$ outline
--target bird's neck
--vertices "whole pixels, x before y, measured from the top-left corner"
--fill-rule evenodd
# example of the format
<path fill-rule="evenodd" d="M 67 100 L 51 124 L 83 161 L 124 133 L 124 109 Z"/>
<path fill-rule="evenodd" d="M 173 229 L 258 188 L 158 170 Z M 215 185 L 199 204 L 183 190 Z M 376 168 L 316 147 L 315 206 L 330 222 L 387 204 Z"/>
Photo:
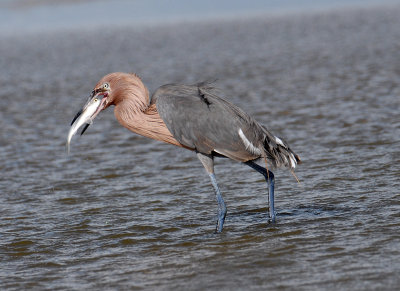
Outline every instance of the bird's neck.
<path fill-rule="evenodd" d="M 138 101 L 138 96 L 132 96 L 132 98 L 126 98 L 117 104 L 114 112 L 117 119 L 121 125 L 134 132 L 143 136 L 162 141 L 168 143 L 183 147 L 172 135 L 159 115 L 156 108 L 155 104 L 148 104 L 149 100 L 148 96 L 140 96 L 142 100 Z"/>

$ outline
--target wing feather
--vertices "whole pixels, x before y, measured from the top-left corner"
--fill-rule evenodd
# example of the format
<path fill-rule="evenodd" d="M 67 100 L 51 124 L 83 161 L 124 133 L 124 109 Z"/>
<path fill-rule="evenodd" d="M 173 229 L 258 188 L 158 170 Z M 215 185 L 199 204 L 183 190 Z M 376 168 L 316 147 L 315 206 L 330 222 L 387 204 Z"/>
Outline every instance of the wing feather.
<path fill-rule="evenodd" d="M 239 134 L 239 129 L 245 135 L 255 148 L 262 148 L 261 139 L 260 137 L 263 133 L 262 127 L 251 117 L 238 107 L 214 94 L 213 89 L 206 84 L 203 83 L 194 85 L 179 85 L 171 84 L 160 87 L 152 96 L 152 103 L 156 104 L 157 110 L 171 133 L 179 142 L 188 147 L 193 148 L 197 151 L 208 154 L 215 152 L 236 160 L 245 161 L 258 158 L 255 153 L 248 150 L 249 146 L 244 144 Z"/>

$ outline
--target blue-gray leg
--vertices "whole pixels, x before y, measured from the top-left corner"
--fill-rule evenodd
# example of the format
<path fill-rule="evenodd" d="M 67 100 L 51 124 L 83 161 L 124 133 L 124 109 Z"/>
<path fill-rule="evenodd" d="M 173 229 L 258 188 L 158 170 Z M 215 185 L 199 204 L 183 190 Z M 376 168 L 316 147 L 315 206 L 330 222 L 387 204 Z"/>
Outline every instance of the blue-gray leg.
<path fill-rule="evenodd" d="M 270 171 L 255 163 L 251 161 L 245 162 L 245 164 L 246 164 L 260 173 L 264 176 L 268 184 L 269 200 L 269 214 L 271 222 L 275 222 L 276 220 L 276 216 L 274 204 L 274 174 Z"/>
<path fill-rule="evenodd" d="M 209 175 L 211 179 L 214 190 L 216 195 L 216 199 L 218 204 L 218 215 L 216 228 L 216 232 L 222 232 L 223 226 L 227 211 L 225 203 L 221 194 L 217 183 L 216 178 L 214 173 L 210 173 Z"/>
<path fill-rule="evenodd" d="M 213 157 L 209 155 L 206 155 L 201 153 L 197 153 L 197 155 L 199 159 L 202 163 L 209 175 L 215 192 L 216 198 L 218 205 L 218 215 L 216 228 L 216 232 L 220 233 L 221 232 L 222 232 L 224 222 L 227 211 L 225 203 L 219 189 L 214 172 L 214 168 Z"/>

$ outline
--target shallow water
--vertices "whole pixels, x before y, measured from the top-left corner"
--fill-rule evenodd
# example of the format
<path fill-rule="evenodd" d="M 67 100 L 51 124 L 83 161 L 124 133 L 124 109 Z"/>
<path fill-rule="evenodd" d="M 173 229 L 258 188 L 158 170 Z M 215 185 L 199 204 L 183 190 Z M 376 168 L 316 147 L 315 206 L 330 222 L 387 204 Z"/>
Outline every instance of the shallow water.
<path fill-rule="evenodd" d="M 1 106 L 0 161 L 0 289 L 158 289 L 199 290 L 210 289 L 397 290 L 400 285 L 400 146 L 400 57 L 400 7 L 360 10 L 281 17 L 135 29 L 66 31 L 21 37 L 3 37 L 0 43 L 0 102 Z M 99 78 L 111 71 L 135 71 L 152 91 L 162 84 L 171 82 L 192 83 L 202 80 L 214 80 L 226 98 L 242 107 L 276 134 L 285 138 L 304 161 L 297 171 L 300 184 L 286 171 L 276 171 L 276 196 L 277 224 L 268 224 L 266 185 L 261 176 L 247 167 L 228 160 L 217 160 L 216 173 L 228 210 L 223 234 L 214 234 L 216 206 L 210 180 L 193 153 L 135 135 L 118 125 L 111 109 L 101 114 L 82 137 L 73 139 L 70 156 L 66 155 L 65 144 L 70 122 Z"/>

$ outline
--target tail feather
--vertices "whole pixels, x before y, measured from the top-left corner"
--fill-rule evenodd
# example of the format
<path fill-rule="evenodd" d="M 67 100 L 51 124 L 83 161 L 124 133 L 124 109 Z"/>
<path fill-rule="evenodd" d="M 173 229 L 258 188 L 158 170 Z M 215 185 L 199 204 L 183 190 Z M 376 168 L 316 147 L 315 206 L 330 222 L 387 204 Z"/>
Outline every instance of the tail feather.
<path fill-rule="evenodd" d="M 265 128 L 263 128 L 265 133 L 264 146 L 266 158 L 271 165 L 276 168 L 287 168 L 293 171 L 297 165 L 301 163 L 299 156 L 291 150 L 289 146 L 283 139 L 273 135 Z"/>

